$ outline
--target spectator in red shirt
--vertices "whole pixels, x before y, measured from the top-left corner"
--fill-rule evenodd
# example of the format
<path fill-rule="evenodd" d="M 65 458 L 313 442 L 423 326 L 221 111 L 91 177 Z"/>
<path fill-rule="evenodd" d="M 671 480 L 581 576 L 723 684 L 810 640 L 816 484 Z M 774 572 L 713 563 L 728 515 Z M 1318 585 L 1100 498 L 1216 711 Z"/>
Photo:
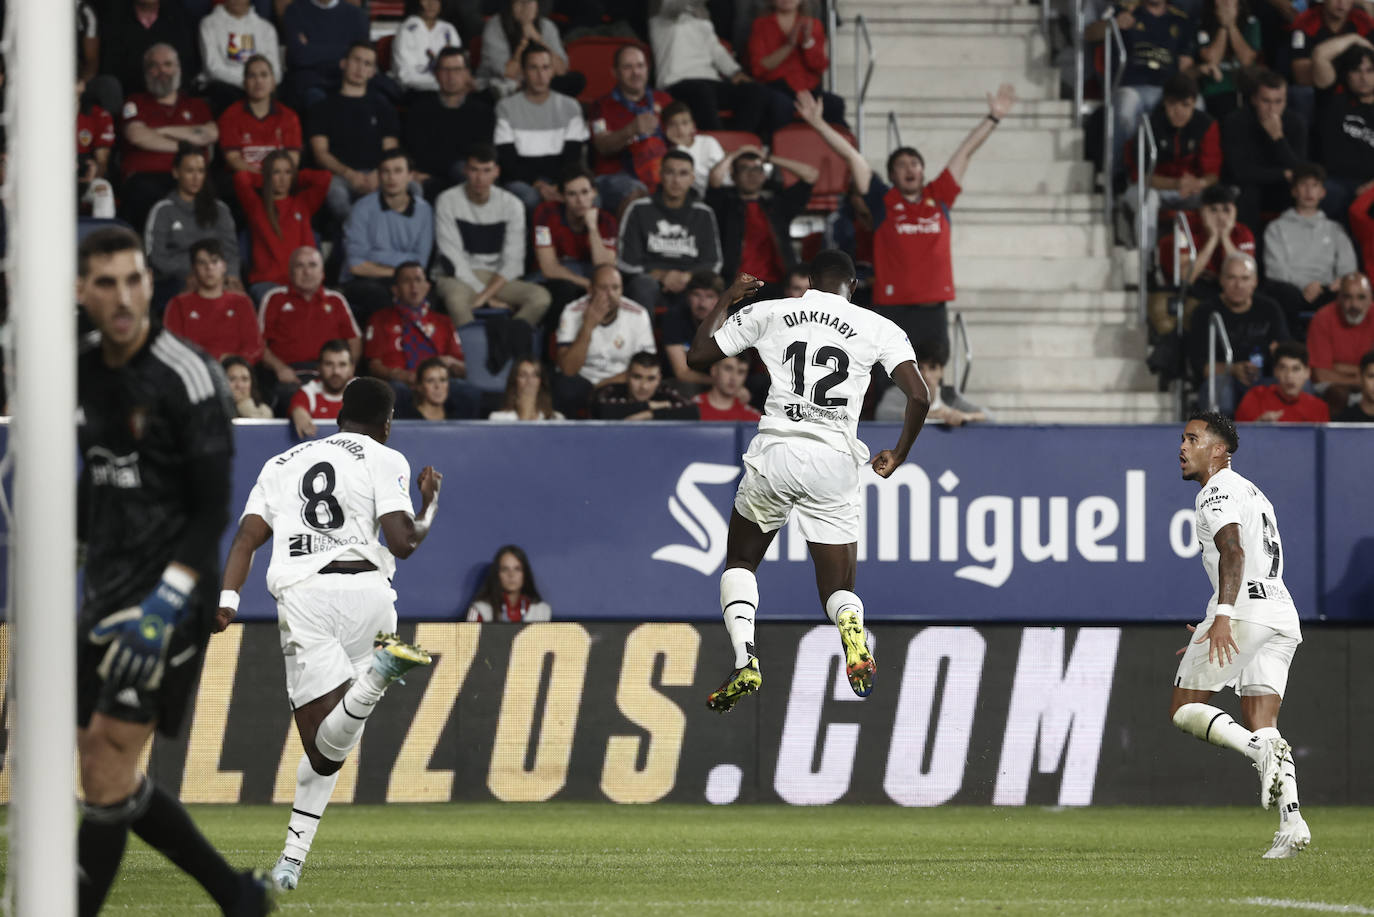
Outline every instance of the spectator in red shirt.
<path fill-rule="evenodd" d="M 466 370 L 461 342 L 451 321 L 444 312 L 433 309 L 427 299 L 431 286 L 425 274 L 423 265 L 416 261 L 408 261 L 396 266 L 393 283 L 394 304 L 372 315 L 366 331 L 366 352 L 369 374 L 390 382 L 396 393 L 399 414 L 409 411 L 413 396 L 412 387 L 418 383 L 418 366 L 429 358 L 438 358 L 449 372 L 447 410 L 451 417 L 469 418 L 476 417 L 480 408 L 481 392 L 463 380 Z"/>
<path fill-rule="evenodd" d="M 155 281 L 153 306 L 160 311 L 172 297 L 188 289 L 191 245 L 206 237 L 218 239 L 228 266 L 228 286 L 242 293 L 237 234 L 230 208 L 217 198 L 207 175 L 208 165 L 204 150 L 184 143 L 174 156 L 172 173 L 177 187 L 150 209 L 144 229 L 145 253 Z"/>
<path fill-rule="evenodd" d="M 290 401 L 289 416 L 297 436 L 303 439 L 313 438 L 317 433 L 316 420 L 336 420 L 341 407 L 344 389 L 354 377 L 356 364 L 351 343 L 338 339 L 325 342 L 318 352 L 318 377 L 309 381 L 295 392 Z"/>
<path fill-rule="evenodd" d="M 643 195 L 659 184 L 659 161 L 668 148 L 660 116 L 663 109 L 674 101 L 668 95 L 648 87 L 649 65 L 643 50 L 636 45 L 625 45 L 617 50 L 614 59 L 617 87 L 594 103 L 590 128 L 592 144 L 596 151 L 595 164 L 598 191 L 604 207 L 617 214 L 626 199 Z"/>
<path fill-rule="evenodd" d="M 1239 222 L 1236 204 L 1239 194 L 1235 186 L 1214 184 L 1200 194 L 1202 205 L 1199 210 L 1185 214 L 1198 252 L 1195 262 L 1171 232 L 1159 241 L 1159 259 L 1165 278 L 1173 278 L 1174 258 L 1177 252 L 1184 259 L 1183 278 L 1194 292 L 1191 301 L 1216 293 L 1219 289 L 1220 268 L 1226 259 L 1235 253 L 1254 257 L 1256 252 L 1254 235 L 1249 228 Z M 1172 333 L 1177 325 L 1165 295 L 1157 301 L 1164 308 L 1156 312 L 1152 301 L 1151 323 L 1160 333 Z"/>
<path fill-rule="evenodd" d="M 1315 389 L 1324 395 L 1334 414 L 1344 411 L 1351 396 L 1359 392 L 1361 383 L 1359 366 L 1361 358 L 1374 348 L 1374 314 L 1371 310 L 1371 285 L 1367 276 L 1359 272 L 1346 275 L 1341 279 L 1337 299 L 1318 310 L 1308 326 L 1307 343 Z"/>
<path fill-rule="evenodd" d="M 1201 204 L 1200 193 L 1217 182 L 1221 171 L 1222 157 L 1219 128 L 1212 116 L 1197 108 L 1198 90 L 1196 80 L 1184 73 L 1176 73 L 1162 87 L 1162 103 L 1148 115 L 1157 149 L 1157 163 L 1144 198 L 1146 236 L 1143 245 L 1154 246 L 1161 207 L 1173 210 L 1196 210 Z M 1137 176 L 1136 143 L 1130 143 L 1125 148 L 1126 174 L 1131 186 L 1123 200 L 1135 226 L 1137 191 L 1134 183 Z"/>
<path fill-rule="evenodd" d="M 261 164 L 261 173 L 243 169 L 234 176 L 235 189 L 246 218 L 252 241 L 252 265 L 249 274 L 250 288 L 255 301 L 259 301 L 270 286 L 286 283 L 292 254 L 303 248 L 315 248 L 315 238 L 310 221 L 324 201 L 330 187 L 331 177 L 327 171 L 306 169 L 297 172 L 292 155 L 283 149 L 267 153 Z"/>
<path fill-rule="evenodd" d="M 810 92 L 820 100 L 821 115 L 826 122 L 844 124 L 844 100 L 838 96 L 819 89 L 822 78 L 828 67 L 827 41 L 823 25 L 816 17 L 804 15 L 803 0 L 772 0 L 773 13 L 756 17 L 749 37 L 748 48 L 753 77 L 774 91 L 790 99 L 802 92 Z"/>
<path fill-rule="evenodd" d="M 710 389 L 697 395 L 693 400 L 703 421 L 731 421 L 754 422 L 760 418 L 761 414 L 750 406 L 745 384 L 749 371 L 749 362 L 738 356 L 730 356 L 723 359 L 712 365 L 709 372 L 712 384 Z"/>
<path fill-rule="evenodd" d="M 361 334 L 345 298 L 337 292 L 325 288 L 323 260 L 318 250 L 312 247 L 301 247 L 290 258 L 290 284 L 272 289 L 263 297 L 259 314 L 264 343 L 263 362 L 274 374 L 282 397 L 299 383 L 299 370 L 312 375 L 318 368 L 317 359 L 321 347 L 328 341 L 344 340 L 355 365 L 361 354 Z"/>
<path fill-rule="evenodd" d="M 114 218 L 115 208 L 113 189 L 107 177 L 110 156 L 116 137 L 113 119 L 107 111 L 92 100 L 86 100 L 86 82 L 79 78 L 76 84 L 78 114 L 76 128 L 78 167 L 78 198 L 84 211 L 97 218 Z"/>
<path fill-rule="evenodd" d="M 996 94 L 988 96 L 989 112 L 961 143 L 935 181 L 926 183 L 924 158 L 912 147 L 900 147 L 888 156 L 887 169 L 891 187 L 876 177 L 864 156 L 821 117 L 821 104 L 805 92 L 798 93 L 797 108 L 800 117 L 814 128 L 832 149 L 845 158 L 853 175 L 854 186 L 871 211 L 874 228 L 874 311 L 897 323 L 912 341 L 938 339 L 949 342 L 946 303 L 954 298 L 950 209 L 962 189 L 960 185 L 971 159 L 1016 102 L 1012 85 L 1003 83 Z"/>
<path fill-rule="evenodd" d="M 1291 22 L 1291 72 L 1293 83 L 1299 86 L 1310 87 L 1314 85 L 1313 53 L 1317 46 L 1333 38 L 1351 33 L 1367 37 L 1374 29 L 1374 21 L 1365 10 L 1356 8 L 1355 0 L 1325 0 L 1321 3 L 1312 5 Z"/>
<path fill-rule="evenodd" d="M 706 201 L 715 212 L 721 241 L 722 275 L 732 277 L 739 273 L 748 273 L 766 282 L 759 294 L 764 299 L 778 298 L 782 291 L 781 284 L 788 269 L 796 266 L 797 260 L 790 236 L 790 225 L 806 208 L 819 171 L 809 164 L 768 154 L 752 146 L 745 146 L 730 153 L 733 185 L 709 188 Z M 779 168 L 794 173 L 798 180 L 789 186 L 782 185 Z M 776 166 L 770 184 L 765 167 L 766 162 Z"/>
<path fill-rule="evenodd" d="M 243 87 L 246 97 L 228 106 L 220 116 L 218 123 L 221 148 L 224 152 L 225 162 L 232 172 L 247 171 L 261 174 L 261 165 L 268 154 L 276 150 L 286 150 L 294 166 L 299 166 L 302 141 L 301 125 L 297 113 L 274 98 L 277 83 L 271 63 L 261 55 L 253 55 L 244 65 Z"/>
<path fill-rule="evenodd" d="M 217 360 L 222 361 L 227 355 L 238 355 L 255 364 L 263 355 L 263 340 L 251 300 L 245 294 L 228 290 L 226 286 L 227 265 L 219 239 L 207 238 L 196 241 L 190 248 L 191 274 L 191 289 L 173 298 L 169 304 L 164 319 L 165 328 L 196 344 Z"/>
<path fill-rule="evenodd" d="M 218 139 L 218 129 L 209 108 L 203 100 L 188 97 L 180 91 L 182 73 L 178 54 L 172 46 L 158 43 L 144 52 L 143 65 L 147 92 L 131 94 L 124 103 L 122 114 L 123 155 L 121 165 L 123 181 L 120 215 L 134 226 L 142 226 L 152 205 L 170 191 L 174 183 L 171 173 L 173 157 L 182 141 L 204 148 L 211 147 Z"/>
<path fill-rule="evenodd" d="M 565 304 L 585 294 L 590 288 L 590 275 L 598 265 L 615 265 L 618 224 L 614 216 L 598 207 L 592 174 L 579 167 L 565 173 L 559 185 L 563 202 L 548 201 L 536 206 L 532 218 L 534 251 L 538 268 L 552 297 L 551 321 L 556 325 L 558 315 Z M 595 226 L 597 231 L 591 233 L 590 226 Z"/>
<path fill-rule="evenodd" d="M 1352 235 L 1360 250 L 1361 260 L 1366 270 L 1374 271 L 1374 182 L 1370 182 L 1362 190 L 1348 210 L 1348 216 Z"/>
<path fill-rule="evenodd" d="M 1248 390 L 1237 408 L 1235 418 L 1238 422 L 1295 422 L 1326 423 L 1331 419 L 1327 403 L 1303 390 L 1310 378 L 1307 347 L 1295 342 L 1280 344 L 1275 351 L 1275 375 L 1277 382 L 1273 385 L 1257 385 Z"/>

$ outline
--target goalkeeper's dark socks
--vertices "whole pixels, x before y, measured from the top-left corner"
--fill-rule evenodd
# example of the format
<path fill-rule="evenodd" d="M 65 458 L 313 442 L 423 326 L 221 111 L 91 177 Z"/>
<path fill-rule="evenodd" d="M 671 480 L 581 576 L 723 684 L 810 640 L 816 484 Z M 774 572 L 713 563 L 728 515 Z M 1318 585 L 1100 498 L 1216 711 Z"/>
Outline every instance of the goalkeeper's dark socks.
<path fill-rule="evenodd" d="M 79 903 L 78 913 L 83 917 L 92 917 L 100 911 L 118 870 L 126 844 L 129 827 L 127 823 L 105 823 L 91 817 L 89 813 L 83 819 L 79 828 L 77 842 L 79 873 L 78 895 Z"/>
<path fill-rule="evenodd" d="M 227 912 L 237 901 L 244 890 L 239 876 L 199 831 L 179 802 L 159 788 L 154 787 L 146 812 L 130 825 L 136 834 L 202 885 L 219 906 Z"/>

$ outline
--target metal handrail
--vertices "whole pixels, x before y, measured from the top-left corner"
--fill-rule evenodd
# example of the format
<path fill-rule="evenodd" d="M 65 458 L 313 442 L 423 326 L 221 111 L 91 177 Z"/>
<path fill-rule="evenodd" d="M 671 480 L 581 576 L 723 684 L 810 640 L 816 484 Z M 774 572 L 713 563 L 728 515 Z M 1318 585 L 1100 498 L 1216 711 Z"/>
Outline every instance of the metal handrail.
<path fill-rule="evenodd" d="M 833 52 L 835 39 L 838 35 L 840 20 L 838 12 L 838 0 L 831 0 L 826 7 L 827 26 L 826 31 L 826 38 L 830 45 L 826 75 L 826 90 L 833 93 L 836 89 L 836 56 Z"/>
<path fill-rule="evenodd" d="M 1186 312 L 1186 302 L 1189 290 L 1190 280 L 1182 271 L 1181 247 L 1185 246 L 1189 254 L 1190 265 L 1196 262 L 1197 254 L 1197 246 L 1189 224 L 1183 211 L 1176 211 L 1174 217 L 1173 268 L 1173 285 L 1176 290 L 1174 302 L 1174 310 L 1176 322 L 1174 332 L 1182 345 Z M 1180 418 L 1186 417 L 1188 410 L 1187 400 L 1188 396 L 1187 386 L 1181 377 L 1178 389 Z"/>
<path fill-rule="evenodd" d="M 961 312 L 955 312 L 953 319 L 955 338 L 962 341 L 962 359 L 960 359 L 960 351 L 955 351 L 953 357 L 956 364 L 955 374 L 956 382 L 956 392 L 962 394 L 965 389 L 973 360 L 973 353 L 966 323 Z"/>
<path fill-rule="evenodd" d="M 864 141 L 864 104 L 869 86 L 876 66 L 876 57 L 865 17 L 861 14 L 854 17 L 855 34 L 854 43 L 854 74 L 856 94 L 855 131 L 859 151 L 863 153 Z M 868 65 L 861 81 L 861 39 L 867 51 Z"/>
<path fill-rule="evenodd" d="M 1148 278 L 1153 246 L 1149 244 L 1151 235 L 1146 203 L 1149 180 L 1153 177 L 1157 164 L 1157 143 L 1150 120 L 1147 116 L 1142 121 L 1142 127 L 1137 136 L 1137 175 L 1136 192 L 1137 214 L 1137 240 L 1139 267 L 1138 298 L 1139 317 L 1142 324 L 1148 319 Z M 1146 167 L 1147 153 L 1149 162 Z"/>
<path fill-rule="evenodd" d="M 1104 146 L 1103 155 L 1105 188 L 1104 209 L 1106 223 L 1110 230 L 1114 223 L 1115 194 L 1113 181 L 1114 169 L 1115 126 L 1113 97 L 1117 84 L 1121 78 L 1121 74 L 1112 75 L 1112 49 L 1109 47 L 1104 55 Z M 1107 20 L 1110 39 L 1120 50 L 1124 73 L 1124 65 L 1127 53 L 1124 37 L 1114 17 Z"/>
<path fill-rule="evenodd" d="M 1219 313 L 1213 311 L 1209 317 L 1208 340 L 1208 396 L 1209 408 L 1215 412 L 1219 407 L 1216 395 L 1217 377 L 1215 370 L 1215 351 L 1219 335 L 1225 355 L 1225 362 L 1228 367 L 1234 362 L 1234 353 L 1227 331 Z"/>
<path fill-rule="evenodd" d="M 1085 0 L 1075 0 L 1074 5 L 1073 39 L 1074 43 L 1074 126 L 1078 128 L 1082 127 L 1085 90 L 1084 81 L 1085 47 L 1084 32 L 1085 28 L 1083 4 Z"/>
<path fill-rule="evenodd" d="M 901 140 L 900 131 L 895 111 L 889 111 L 886 120 L 888 153 L 889 155 L 896 149 L 902 146 Z"/>

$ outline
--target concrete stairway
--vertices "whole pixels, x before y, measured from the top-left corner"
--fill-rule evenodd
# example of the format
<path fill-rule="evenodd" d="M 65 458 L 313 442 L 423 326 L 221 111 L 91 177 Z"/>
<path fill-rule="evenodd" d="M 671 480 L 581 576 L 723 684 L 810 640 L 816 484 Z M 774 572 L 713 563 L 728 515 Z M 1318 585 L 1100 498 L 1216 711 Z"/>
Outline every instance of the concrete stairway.
<path fill-rule="evenodd" d="M 838 92 L 846 98 L 853 126 L 855 98 L 855 16 L 866 18 L 878 63 L 866 98 L 862 148 L 875 169 L 882 170 L 888 150 L 887 115 L 894 112 L 902 142 L 922 150 L 932 179 L 970 129 L 987 113 L 985 94 L 1004 81 L 1015 85 L 1019 103 L 975 157 L 953 213 L 957 300 L 950 307 L 965 317 L 974 357 L 966 394 L 1005 422 L 1064 423 L 1155 422 L 1173 420 L 1173 404 L 1145 368 L 1146 340 L 1131 297 L 1122 292 L 1134 266 L 1127 253 L 1111 245 L 1089 163 L 1083 161 L 1083 132 L 1073 127 L 1071 103 L 1058 99 L 1058 72 L 1049 66 L 1039 7 L 1015 0 L 840 0 L 841 28 L 833 43 Z"/>

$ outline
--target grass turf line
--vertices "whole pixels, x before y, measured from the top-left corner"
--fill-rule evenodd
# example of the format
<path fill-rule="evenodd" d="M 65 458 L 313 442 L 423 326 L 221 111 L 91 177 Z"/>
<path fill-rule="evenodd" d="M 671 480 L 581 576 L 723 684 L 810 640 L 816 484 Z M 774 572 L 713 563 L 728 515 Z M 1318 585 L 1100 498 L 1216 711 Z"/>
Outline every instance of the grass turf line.
<path fill-rule="evenodd" d="M 916 913 L 1099 914 L 1250 915 L 1298 911 L 1265 901 L 1352 905 L 1356 914 L 1374 907 L 1368 867 L 1374 848 L 1374 809 L 1349 807 L 1311 811 L 1315 846 L 1293 861 L 1263 861 L 1277 818 L 1257 809 L 1096 808 L 1074 809 L 827 807 L 550 804 L 493 804 L 334 806 L 325 818 L 298 890 L 282 896 L 283 913 L 360 914 L 701 915 L 705 914 L 822 915 L 857 909 L 868 915 Z M 105 913 L 160 915 L 216 912 L 201 890 L 155 852 L 133 837 Z M 236 866 L 271 866 L 280 850 L 288 810 L 285 806 L 197 806 L 193 817 Z"/>

